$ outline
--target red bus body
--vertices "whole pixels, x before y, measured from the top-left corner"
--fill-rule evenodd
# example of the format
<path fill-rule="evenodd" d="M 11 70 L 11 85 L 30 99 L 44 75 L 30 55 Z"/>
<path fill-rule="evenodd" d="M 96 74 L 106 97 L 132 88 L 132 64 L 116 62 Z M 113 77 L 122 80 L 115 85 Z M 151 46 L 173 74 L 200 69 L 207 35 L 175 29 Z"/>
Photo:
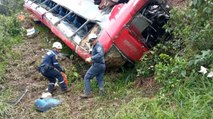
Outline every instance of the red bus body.
<path fill-rule="evenodd" d="M 154 20 L 151 20 L 151 15 L 156 8 L 163 5 L 157 0 L 143 0 L 129 0 L 129 2 L 125 3 L 118 4 L 114 6 L 106 12 L 101 10 L 98 10 L 98 6 L 94 4 L 92 0 L 61 0 L 66 2 L 71 4 L 75 3 L 75 6 L 67 5 L 63 2 L 59 2 L 60 0 L 25 0 L 24 6 L 26 10 L 32 14 L 44 24 L 70 48 L 77 53 L 80 57 L 84 59 L 90 56 L 89 51 L 90 48 L 87 43 L 88 40 L 87 37 L 91 32 L 95 32 L 99 36 L 98 38 L 99 42 L 103 45 L 106 56 L 105 56 L 107 64 L 110 66 L 120 66 L 127 62 L 133 62 L 138 61 L 152 46 L 145 40 L 150 40 L 149 38 L 153 36 L 149 34 L 148 26 L 152 30 L 154 34 L 158 33 L 158 29 L 162 30 L 160 25 L 154 26 L 155 19 L 160 17 L 153 18 Z M 72 15 L 80 19 L 85 18 L 78 22 L 83 24 L 82 27 L 76 25 L 72 26 L 74 22 L 73 20 L 67 22 L 63 19 L 69 18 L 72 19 Z M 95 8 L 91 12 L 97 10 L 94 14 L 100 13 L 99 16 L 103 15 L 101 19 L 91 19 L 92 14 L 89 10 Z M 90 30 L 86 31 L 82 37 L 78 36 L 80 30 L 82 30 L 84 26 L 90 27 Z M 64 10 L 66 13 L 58 18 L 53 16 L 60 14 L 60 9 Z M 51 3 L 56 5 L 52 7 L 46 10 L 42 5 L 47 6 Z M 158 8 L 161 10 L 161 14 L 166 14 L 161 18 L 165 21 L 167 20 L 166 15 L 169 15 L 165 12 L 162 12 L 162 9 Z M 55 17 L 58 21 L 54 24 L 51 20 Z M 59 9 L 55 14 L 51 12 L 55 9 Z M 85 12 L 88 11 L 89 17 Z M 72 31 L 68 34 L 69 29 Z M 84 9 L 81 7 L 89 7 Z M 104 22 L 100 20 L 104 18 Z M 68 29 L 68 30 L 63 30 L 63 28 Z M 156 21 L 160 23 L 163 21 Z M 151 9 L 149 11 L 145 9 Z M 69 28 L 69 22 L 71 24 Z M 77 30 L 71 30 L 76 28 Z M 55 6 L 57 5 L 61 7 Z M 146 16 L 144 17 L 144 13 Z M 71 40 L 76 39 L 78 40 Z M 153 38 L 159 38 L 158 37 Z"/>

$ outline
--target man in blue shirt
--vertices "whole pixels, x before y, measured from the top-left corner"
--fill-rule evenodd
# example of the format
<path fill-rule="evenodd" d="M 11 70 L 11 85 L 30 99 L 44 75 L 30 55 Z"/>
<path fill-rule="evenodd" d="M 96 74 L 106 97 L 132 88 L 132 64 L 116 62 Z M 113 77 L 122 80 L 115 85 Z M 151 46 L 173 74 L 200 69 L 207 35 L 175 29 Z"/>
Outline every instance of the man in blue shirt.
<path fill-rule="evenodd" d="M 48 88 L 48 92 L 53 93 L 56 81 L 56 79 L 58 79 L 60 87 L 61 87 L 62 93 L 68 92 L 66 83 L 65 82 L 61 73 L 64 72 L 62 73 L 66 72 L 63 70 L 58 62 L 57 57 L 58 57 L 57 55 L 61 52 L 62 46 L 63 45 L 59 42 L 54 42 L 52 48 L 52 50 L 48 51 L 44 57 L 42 62 L 39 68 L 40 73 L 44 76 L 49 80 Z"/>
<path fill-rule="evenodd" d="M 91 57 L 87 58 L 86 57 L 86 62 L 91 63 L 92 63 L 92 65 L 86 73 L 86 75 L 84 77 L 84 94 L 79 97 L 83 98 L 87 98 L 91 97 L 90 92 L 90 80 L 96 77 L 98 83 L 99 91 L 99 95 L 103 95 L 104 87 L 104 83 L 103 76 L 106 68 L 105 64 L 104 55 L 104 51 L 103 46 L 99 43 L 97 39 L 97 35 L 95 34 L 90 34 L 89 37 L 89 43 L 91 44 L 92 48 L 92 52 Z"/>

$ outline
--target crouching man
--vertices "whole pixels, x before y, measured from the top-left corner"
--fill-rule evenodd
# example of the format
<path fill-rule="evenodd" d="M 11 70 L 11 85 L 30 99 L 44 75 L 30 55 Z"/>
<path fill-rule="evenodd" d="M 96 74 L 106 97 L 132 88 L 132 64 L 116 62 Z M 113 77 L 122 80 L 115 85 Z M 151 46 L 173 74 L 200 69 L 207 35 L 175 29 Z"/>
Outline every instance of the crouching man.
<path fill-rule="evenodd" d="M 55 86 L 56 81 L 58 81 L 55 79 L 58 79 L 60 88 L 61 88 L 62 93 L 64 93 L 68 92 L 67 85 L 64 80 L 62 74 L 63 73 L 65 72 L 61 67 L 59 63 L 58 64 L 57 55 L 61 52 L 62 48 L 62 44 L 59 42 L 54 42 L 52 46 L 52 50 L 48 51 L 44 57 L 41 64 L 39 68 L 40 73 L 44 76 L 49 80 L 48 88 L 48 92 L 53 93 Z"/>

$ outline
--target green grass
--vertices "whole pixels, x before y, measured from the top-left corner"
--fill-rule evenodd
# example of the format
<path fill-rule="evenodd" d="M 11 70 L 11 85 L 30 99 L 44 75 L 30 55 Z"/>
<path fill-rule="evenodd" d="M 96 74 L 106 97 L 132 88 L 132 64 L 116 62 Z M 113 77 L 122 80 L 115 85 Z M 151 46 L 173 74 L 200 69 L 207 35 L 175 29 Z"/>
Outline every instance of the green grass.
<path fill-rule="evenodd" d="M 12 89 L 11 88 L 7 88 L 7 90 L 5 86 L 4 89 L 1 91 L 0 96 L 0 101 L 1 99 L 0 104 L 0 117 L 4 117 L 5 115 L 9 114 L 12 108 L 12 105 L 8 103 L 12 97 L 13 93 Z"/>
<path fill-rule="evenodd" d="M 213 88 L 212 90 L 213 83 L 211 79 L 207 79 L 195 78 L 192 77 L 187 80 L 181 85 L 178 86 L 173 90 L 166 93 L 158 92 L 153 98 L 148 98 L 142 95 L 144 93 L 141 93 L 142 89 L 136 89 L 132 88 L 133 81 L 126 82 L 126 77 L 125 79 L 127 73 L 123 73 L 118 76 L 110 74 L 105 74 L 105 87 L 106 95 L 103 97 L 97 97 L 96 103 L 97 102 L 99 106 L 95 108 L 87 113 L 87 118 L 108 119 L 164 119 L 175 119 L 179 118 L 184 119 L 201 119 L 199 118 L 206 119 L 213 118 L 212 113 L 213 115 L 213 97 L 212 99 L 213 92 Z M 92 88 L 97 96 L 97 85 L 94 79 L 91 84 L 92 84 Z M 83 83 L 81 82 L 79 87 L 82 88 Z M 204 84 L 202 83 L 204 79 Z"/>
<path fill-rule="evenodd" d="M 0 62 L 0 82 L 4 82 L 5 80 L 4 75 L 6 71 L 5 72 L 6 64 L 8 63 L 4 62 Z"/>
<path fill-rule="evenodd" d="M 19 55 L 14 53 L 12 49 L 12 47 L 20 43 L 22 43 L 23 39 L 23 37 L 17 32 L 16 33 L 14 36 L 10 35 L 9 31 L 17 31 L 17 28 L 18 30 L 18 25 L 15 20 L 17 18 L 13 17 L 8 17 L 0 15 L 1 16 L 0 19 L 1 23 L 0 24 L 0 29 L 2 29 L 2 31 L 0 35 L 0 46 L 1 44 L 0 51 L 1 54 L 0 59 L 0 83 L 2 84 L 7 81 L 7 80 L 4 76 L 6 72 L 6 68 L 9 60 L 11 60 L 16 59 Z M 8 103 L 7 103 L 13 94 L 12 89 L 8 87 L 5 87 L 2 85 L 0 85 L 4 87 L 3 90 L 1 87 L 0 98 L 0 116 L 4 116 L 4 115 L 9 113 L 12 108 L 11 108 L 12 106 Z M 8 30 L 9 29 L 11 30 Z"/>
<path fill-rule="evenodd" d="M 90 116 L 93 118 L 108 119 L 106 118 L 119 119 L 174 119 L 178 118 L 185 119 L 208 119 L 213 118 L 212 113 L 213 115 L 213 108 L 212 104 L 213 102 L 212 93 L 213 91 L 211 87 L 205 90 L 202 90 L 206 93 L 202 94 L 196 94 L 196 88 L 195 90 L 182 87 L 180 87 L 180 89 L 175 92 L 177 96 L 165 96 L 164 94 L 160 95 L 160 94 L 156 96 L 157 97 L 151 99 L 140 96 L 137 94 L 127 95 L 134 97 L 129 101 L 125 101 L 124 97 L 122 95 L 116 99 L 120 102 L 116 104 L 108 102 L 107 101 L 107 105 L 104 106 L 90 112 Z M 177 99 L 181 97 L 182 97 L 183 95 L 183 99 Z M 135 93 L 134 89 L 131 93 Z"/>
<path fill-rule="evenodd" d="M 33 106 L 34 100 L 29 100 L 24 103 L 21 103 L 17 106 L 13 106 L 7 102 L 16 97 L 18 92 L 14 88 L 8 87 L 0 93 L 0 118 L 53 118 L 59 118 L 63 119 L 72 118 L 101 119 L 213 119 L 213 82 L 212 78 L 207 78 L 196 71 L 191 69 L 193 67 L 184 68 L 189 61 L 180 56 L 180 60 L 176 59 L 175 61 L 173 58 L 174 65 L 169 65 L 169 63 L 162 65 L 164 67 L 154 67 L 157 68 L 161 68 L 160 72 L 154 72 L 160 77 L 161 75 L 161 83 L 164 84 L 161 90 L 154 95 L 150 96 L 144 95 L 143 88 L 135 89 L 134 84 L 135 72 L 126 71 L 124 70 L 120 73 L 115 72 L 105 73 L 104 77 L 105 83 L 105 94 L 102 98 L 98 96 L 98 88 L 96 79 L 91 80 L 91 90 L 94 98 L 87 100 L 81 100 L 77 99 L 78 95 L 82 93 L 84 88 L 83 77 L 89 66 L 77 59 L 78 56 L 63 44 L 64 48 L 63 52 L 73 56 L 73 64 L 67 68 L 67 74 L 70 81 L 75 81 L 71 96 L 63 95 L 57 96 L 65 101 L 59 106 L 44 113 L 37 112 Z M 0 58 L 4 60 L 0 62 L 0 83 L 7 81 L 3 76 L 5 72 L 5 68 L 7 64 L 7 59 L 14 60 L 21 56 L 18 54 L 14 54 L 10 51 L 12 46 L 23 41 L 21 36 L 17 36 L 4 39 L 0 39 L 0 44 L 4 43 L 0 49 L 1 52 L 6 51 Z M 41 37 L 44 38 L 43 45 L 42 47 L 51 47 L 52 43 L 59 40 L 55 35 L 54 37 L 47 27 L 37 26 L 36 27 L 40 32 Z M 179 28 L 184 28 L 186 22 L 181 19 L 179 19 L 184 25 L 176 28 L 178 33 L 184 31 Z M 203 33 L 208 41 L 211 41 L 210 37 L 205 34 L 210 33 L 210 26 L 203 30 L 209 31 L 204 33 Z M 190 30 L 187 30 L 185 37 L 186 39 L 194 36 Z M 191 59 L 196 52 L 185 54 L 185 57 L 189 55 Z M 209 57 L 210 60 L 204 60 L 205 64 L 213 58 Z M 199 33 L 194 29 L 198 35 L 194 35 L 201 37 Z M 140 67 L 142 71 L 146 72 L 143 67 Z M 206 59 L 198 57 L 195 62 L 200 59 Z M 171 86 L 170 82 L 177 85 Z M 193 26 L 199 26 L 198 24 Z"/>

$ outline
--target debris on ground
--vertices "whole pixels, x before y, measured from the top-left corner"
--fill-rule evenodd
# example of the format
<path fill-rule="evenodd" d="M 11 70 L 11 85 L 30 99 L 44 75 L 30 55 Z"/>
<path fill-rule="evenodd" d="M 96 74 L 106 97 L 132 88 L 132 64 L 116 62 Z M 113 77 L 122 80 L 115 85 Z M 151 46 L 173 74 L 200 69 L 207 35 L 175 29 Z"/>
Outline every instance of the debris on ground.
<path fill-rule="evenodd" d="M 36 110 L 43 112 L 48 111 L 46 110 L 52 109 L 52 108 L 57 106 L 62 103 L 62 101 L 57 99 L 51 98 L 38 98 L 40 99 L 36 99 L 35 102 L 35 106 Z"/>
<path fill-rule="evenodd" d="M 34 108 L 31 107 L 35 104 L 35 100 L 38 99 L 37 101 L 43 101 L 48 98 L 40 99 L 42 92 L 44 92 L 46 88 L 48 81 L 42 76 L 37 72 L 37 67 L 42 57 L 46 52 L 44 49 L 47 48 L 47 44 L 45 47 L 45 42 L 51 42 L 45 39 L 51 39 L 55 36 L 53 34 L 47 31 L 45 34 L 40 33 L 32 38 L 26 38 L 23 43 L 15 46 L 11 49 L 15 52 L 12 55 L 10 61 L 8 58 L 8 64 L 6 70 L 5 78 L 8 81 L 3 84 L 5 85 L 0 85 L 0 91 L 3 91 L 9 88 L 17 92 L 24 87 L 28 87 L 27 93 L 19 98 L 18 103 L 14 107 L 12 111 L 14 113 L 8 113 L 7 118 L 28 118 L 26 119 L 35 118 L 47 118 L 46 115 L 37 114 Z M 97 108 L 102 104 L 95 103 L 95 98 L 91 98 L 87 100 L 79 100 L 79 89 L 73 89 L 69 94 L 71 95 L 58 95 L 64 98 L 63 104 L 59 103 L 60 100 L 55 100 L 49 94 L 45 94 L 55 101 L 59 105 L 59 104 L 63 105 L 64 113 L 68 114 L 70 118 L 81 118 L 81 119 L 86 117 L 85 113 L 95 108 Z M 143 88 L 143 93 L 144 97 L 147 93 L 147 96 L 153 95 L 152 89 L 155 90 L 153 87 L 161 87 L 155 82 L 153 78 L 143 80 L 141 79 L 136 80 L 135 86 L 139 88 Z M 78 63 L 82 60 L 75 58 L 77 57 L 71 56 L 72 62 L 68 60 L 63 61 L 62 66 L 66 67 L 70 67 L 73 62 Z M 30 21 L 23 24 L 26 28 L 32 28 L 32 25 L 29 24 Z M 51 117 L 56 116 L 57 111 L 52 110 Z M 187 1 L 185 0 L 171 0 L 174 4 L 178 1 Z M 113 102 L 113 105 L 118 106 L 119 104 L 119 99 L 117 102 Z M 43 111 L 50 109 L 49 108 L 41 109 Z M 81 64 L 79 67 L 83 67 Z M 115 79 L 117 79 L 116 77 L 115 75 Z M 60 107 L 59 108 L 63 106 L 57 106 Z"/>
<path fill-rule="evenodd" d="M 32 38 L 37 36 L 39 32 L 40 31 L 36 30 L 34 26 L 35 26 L 35 22 L 33 22 L 31 17 L 28 17 L 28 15 L 23 13 L 24 12 L 20 12 L 17 17 L 17 18 L 21 23 L 23 30 L 24 34 L 22 35 L 29 37 L 27 38 Z"/>
<path fill-rule="evenodd" d="M 48 92 L 43 92 L 41 98 L 41 99 L 48 98 L 52 97 L 52 94 Z"/>
<path fill-rule="evenodd" d="M 15 101 L 10 101 L 9 103 L 15 106 L 20 102 L 27 93 L 29 91 L 27 87 L 24 92 L 19 96 L 17 97 Z"/>

